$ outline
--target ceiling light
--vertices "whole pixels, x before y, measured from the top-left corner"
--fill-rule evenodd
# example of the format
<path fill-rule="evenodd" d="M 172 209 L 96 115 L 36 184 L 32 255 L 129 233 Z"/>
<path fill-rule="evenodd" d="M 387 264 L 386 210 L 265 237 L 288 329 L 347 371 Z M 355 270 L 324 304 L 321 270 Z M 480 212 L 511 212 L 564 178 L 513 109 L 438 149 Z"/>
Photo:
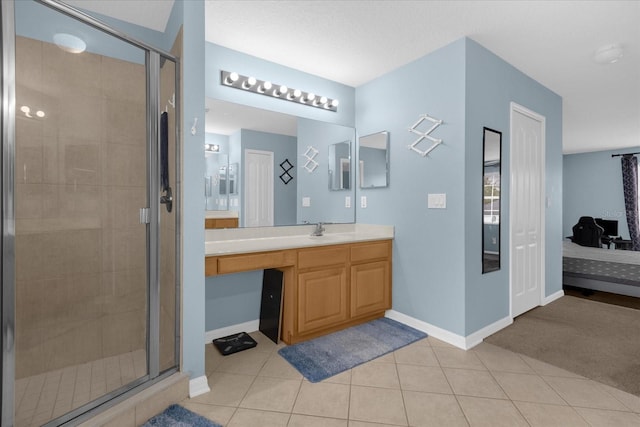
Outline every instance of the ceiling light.
<path fill-rule="evenodd" d="M 70 34 L 64 33 L 55 33 L 53 38 L 54 43 L 61 49 L 67 52 L 72 53 L 83 53 L 86 49 L 86 43 L 80 38 L 76 36 Z"/>
<path fill-rule="evenodd" d="M 617 44 L 609 44 L 611 45 L 606 45 L 596 50 L 593 57 L 594 61 L 600 64 L 610 64 L 618 62 L 623 56 L 623 50 L 621 46 Z"/>
<path fill-rule="evenodd" d="M 325 96 L 318 96 L 310 92 L 305 92 L 299 89 L 290 88 L 285 85 L 277 84 L 273 84 L 269 81 L 260 80 L 253 77 L 241 75 L 235 72 L 230 72 L 221 70 L 220 79 L 220 84 L 231 88 L 240 89 L 245 91 L 278 98 L 296 103 L 310 106 L 336 112 L 339 104 L 338 100 L 329 98 Z"/>

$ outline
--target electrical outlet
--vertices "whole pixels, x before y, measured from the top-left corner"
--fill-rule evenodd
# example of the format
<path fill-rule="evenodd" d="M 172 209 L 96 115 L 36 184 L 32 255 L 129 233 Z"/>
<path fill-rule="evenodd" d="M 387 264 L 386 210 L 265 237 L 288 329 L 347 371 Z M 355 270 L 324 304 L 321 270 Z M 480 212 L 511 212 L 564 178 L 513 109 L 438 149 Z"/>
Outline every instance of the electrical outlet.
<path fill-rule="evenodd" d="M 303 197 L 302 200 L 302 207 L 310 207 L 311 203 L 310 197 Z"/>
<path fill-rule="evenodd" d="M 445 209 L 446 207 L 446 194 L 433 194 L 429 193 L 428 196 L 428 208 L 431 209 Z"/>
<path fill-rule="evenodd" d="M 345 208 L 351 208 L 351 197 L 349 196 L 345 196 Z"/>
<path fill-rule="evenodd" d="M 360 203 L 361 201 L 360 206 L 362 208 L 366 208 L 367 206 L 367 197 L 365 196 L 361 196 Z"/>

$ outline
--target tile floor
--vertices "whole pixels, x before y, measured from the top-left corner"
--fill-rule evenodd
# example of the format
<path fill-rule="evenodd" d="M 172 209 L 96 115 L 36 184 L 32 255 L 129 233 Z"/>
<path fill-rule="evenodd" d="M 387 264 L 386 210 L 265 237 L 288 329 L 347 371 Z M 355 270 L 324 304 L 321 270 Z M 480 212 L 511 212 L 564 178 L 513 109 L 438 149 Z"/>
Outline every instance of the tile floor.
<path fill-rule="evenodd" d="M 211 392 L 182 402 L 183 406 L 225 426 L 234 427 L 318 426 L 329 427 L 439 426 L 545 426 L 636 426 L 640 426 L 640 398 L 536 360 L 484 343 L 466 352 L 430 337 L 319 383 L 309 383 L 277 353 L 279 347 L 259 333 L 251 333 L 259 344 L 256 348 L 223 358 L 212 345 L 206 345 L 206 368 Z"/>
<path fill-rule="evenodd" d="M 58 417 L 132 381 L 146 374 L 146 350 L 139 350 L 102 359 L 15 380 L 16 427 L 30 427 L 41 426 L 50 420 Z"/>

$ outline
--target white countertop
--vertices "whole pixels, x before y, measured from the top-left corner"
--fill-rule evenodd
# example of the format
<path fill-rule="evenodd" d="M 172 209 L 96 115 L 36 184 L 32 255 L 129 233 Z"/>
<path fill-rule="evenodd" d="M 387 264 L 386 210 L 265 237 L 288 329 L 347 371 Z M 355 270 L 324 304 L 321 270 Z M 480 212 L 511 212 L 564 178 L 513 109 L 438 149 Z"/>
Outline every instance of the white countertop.
<path fill-rule="evenodd" d="M 393 226 L 359 224 L 326 224 L 323 237 L 310 236 L 316 225 L 305 225 L 295 226 L 206 230 L 205 256 L 214 256 L 299 248 L 361 242 L 375 240 L 394 239 L 394 230 Z"/>

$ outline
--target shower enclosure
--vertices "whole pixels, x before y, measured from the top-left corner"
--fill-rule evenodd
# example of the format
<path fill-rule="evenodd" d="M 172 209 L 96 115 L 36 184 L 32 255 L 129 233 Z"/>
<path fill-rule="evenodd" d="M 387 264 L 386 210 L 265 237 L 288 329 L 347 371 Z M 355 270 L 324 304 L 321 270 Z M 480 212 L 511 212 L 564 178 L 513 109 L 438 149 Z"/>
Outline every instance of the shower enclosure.
<path fill-rule="evenodd" d="M 178 370 L 178 233 L 179 195 L 177 189 L 177 69 L 175 56 L 133 39 L 81 13 L 51 0 L 2 2 L 2 332 L 2 426 L 59 425 L 76 420 Z"/>

